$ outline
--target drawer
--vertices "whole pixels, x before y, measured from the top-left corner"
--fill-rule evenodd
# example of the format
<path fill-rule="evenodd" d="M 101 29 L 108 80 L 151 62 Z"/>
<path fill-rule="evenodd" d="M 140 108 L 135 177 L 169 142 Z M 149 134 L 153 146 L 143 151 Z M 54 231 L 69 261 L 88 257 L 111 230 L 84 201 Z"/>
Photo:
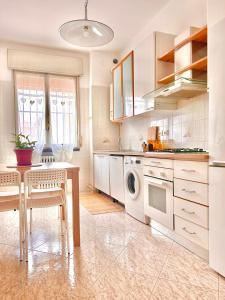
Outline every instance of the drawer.
<path fill-rule="evenodd" d="M 188 201 L 178 198 L 174 197 L 174 214 L 192 222 L 198 225 L 208 228 L 208 207 L 198 204 Z"/>
<path fill-rule="evenodd" d="M 193 223 L 183 219 L 177 216 L 175 216 L 175 232 L 180 235 L 198 245 L 206 249 L 208 249 L 208 243 L 209 235 L 209 231 L 206 229 Z"/>
<path fill-rule="evenodd" d="M 157 167 L 155 166 L 162 168 L 166 168 L 173 169 L 173 160 L 168 159 L 152 158 L 145 158 L 144 161 L 144 165 L 150 166 L 154 166 Z"/>
<path fill-rule="evenodd" d="M 157 167 L 148 166 L 144 166 L 144 175 L 151 176 L 151 177 L 155 177 L 163 179 L 170 181 L 173 181 L 173 170 L 171 169 L 164 169 Z"/>
<path fill-rule="evenodd" d="M 195 182 L 180 179 L 174 178 L 174 196 L 188 200 L 204 205 L 208 206 L 208 185 L 206 184 Z"/>
<path fill-rule="evenodd" d="M 185 161 L 180 161 L 176 160 L 175 162 L 174 160 L 174 177 L 189 180 L 204 183 L 208 183 L 208 163 L 206 162 Z"/>

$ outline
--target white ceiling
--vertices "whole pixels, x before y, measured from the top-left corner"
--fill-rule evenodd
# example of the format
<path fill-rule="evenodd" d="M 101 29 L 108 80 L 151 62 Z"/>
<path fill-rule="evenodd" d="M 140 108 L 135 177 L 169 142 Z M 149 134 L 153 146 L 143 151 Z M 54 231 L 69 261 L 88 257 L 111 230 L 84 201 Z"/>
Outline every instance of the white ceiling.
<path fill-rule="evenodd" d="M 59 26 L 63 23 L 73 19 L 80 19 L 84 17 L 84 0 L 10 0 L 0 0 L 0 39 L 44 46 L 68 49 L 81 49 L 68 44 L 60 38 L 58 31 Z M 150 20 L 169 0 L 89 0 L 88 11 L 88 15 L 89 19 L 96 20 L 105 23 L 113 29 L 115 34 L 114 40 L 107 45 L 97 49 L 112 50 L 121 50 Z"/>

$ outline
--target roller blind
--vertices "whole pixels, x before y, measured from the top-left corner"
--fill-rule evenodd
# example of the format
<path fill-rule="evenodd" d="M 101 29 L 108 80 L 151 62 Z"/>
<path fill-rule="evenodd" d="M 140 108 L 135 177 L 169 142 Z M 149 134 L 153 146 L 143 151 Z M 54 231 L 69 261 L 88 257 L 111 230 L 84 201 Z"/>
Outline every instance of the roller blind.
<path fill-rule="evenodd" d="M 24 51 L 20 50 L 8 49 L 8 68 L 10 69 L 22 71 L 28 71 L 45 73 L 63 75 L 75 76 L 79 76 L 83 74 L 83 63 L 81 58 L 77 58 L 73 57 L 53 55 L 35 52 Z"/>

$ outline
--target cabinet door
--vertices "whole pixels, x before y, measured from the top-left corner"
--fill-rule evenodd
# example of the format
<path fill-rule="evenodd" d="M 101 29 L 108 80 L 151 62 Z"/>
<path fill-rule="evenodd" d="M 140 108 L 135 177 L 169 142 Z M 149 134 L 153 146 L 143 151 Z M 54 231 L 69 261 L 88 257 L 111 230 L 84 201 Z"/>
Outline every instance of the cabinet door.
<path fill-rule="evenodd" d="M 115 199 L 124 204 L 124 183 L 123 164 L 123 157 L 111 156 L 110 157 L 110 195 Z"/>
<path fill-rule="evenodd" d="M 113 118 L 114 120 L 119 119 L 123 117 L 123 113 L 122 98 L 122 69 L 120 64 L 119 66 L 114 69 L 113 72 Z"/>
<path fill-rule="evenodd" d="M 109 177 L 109 157 L 108 155 L 104 155 L 101 159 L 101 190 L 105 193 L 109 195 L 110 194 Z"/>
<path fill-rule="evenodd" d="M 155 63 L 154 45 L 155 43 L 154 34 L 151 34 L 134 49 L 134 79 L 135 77 L 134 86 L 134 114 L 137 115 L 143 113 L 147 110 L 154 108 L 154 103 L 147 103 L 146 99 L 142 97 L 148 93 L 155 88 L 155 73 L 154 75 Z"/>
<path fill-rule="evenodd" d="M 128 117 L 133 116 L 134 106 L 134 95 L 133 68 L 133 52 L 132 52 L 123 60 L 122 65 L 122 83 L 123 99 L 123 103 L 124 117 Z"/>
<path fill-rule="evenodd" d="M 101 156 L 99 155 L 94 155 L 94 184 L 95 188 L 101 190 L 102 186 L 101 188 Z"/>
<path fill-rule="evenodd" d="M 109 156 L 107 155 L 96 155 L 98 154 L 94 155 L 94 187 L 107 194 L 110 194 L 109 183 Z"/>

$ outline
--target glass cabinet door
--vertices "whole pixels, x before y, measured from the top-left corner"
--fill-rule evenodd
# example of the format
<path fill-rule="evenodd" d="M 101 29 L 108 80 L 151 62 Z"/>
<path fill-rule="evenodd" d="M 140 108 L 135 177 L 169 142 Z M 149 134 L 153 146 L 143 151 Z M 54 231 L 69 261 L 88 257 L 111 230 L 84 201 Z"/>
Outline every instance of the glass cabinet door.
<path fill-rule="evenodd" d="M 122 77 L 121 65 L 118 66 L 118 67 L 113 70 L 113 111 L 114 111 L 113 115 L 113 119 L 115 120 L 123 117 L 122 100 L 122 84 L 121 75 Z"/>
<path fill-rule="evenodd" d="M 131 52 L 127 58 L 126 57 L 122 64 L 122 70 L 123 86 L 122 91 L 123 89 L 123 98 L 124 112 L 124 116 L 126 117 L 133 116 L 134 105 L 133 84 L 133 52 Z"/>

